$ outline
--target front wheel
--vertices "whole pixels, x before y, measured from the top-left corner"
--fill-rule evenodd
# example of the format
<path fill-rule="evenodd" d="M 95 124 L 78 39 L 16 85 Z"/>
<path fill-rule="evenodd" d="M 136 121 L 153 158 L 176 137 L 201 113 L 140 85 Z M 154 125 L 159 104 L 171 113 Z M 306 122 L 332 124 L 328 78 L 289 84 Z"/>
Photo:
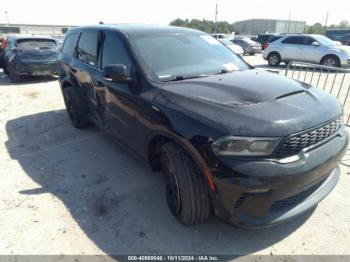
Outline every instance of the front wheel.
<path fill-rule="evenodd" d="M 191 157 L 178 145 L 172 142 L 167 142 L 162 149 L 161 159 L 162 169 L 165 177 L 167 200 L 168 206 L 172 213 L 177 219 L 181 223 L 185 225 L 190 225 L 199 223 L 205 221 L 208 217 L 211 210 L 211 206 L 206 179 L 205 178 Z"/>
<path fill-rule="evenodd" d="M 333 55 L 329 55 L 327 56 L 326 56 L 322 59 L 321 64 L 325 66 L 337 67 L 341 67 L 339 58 Z"/>

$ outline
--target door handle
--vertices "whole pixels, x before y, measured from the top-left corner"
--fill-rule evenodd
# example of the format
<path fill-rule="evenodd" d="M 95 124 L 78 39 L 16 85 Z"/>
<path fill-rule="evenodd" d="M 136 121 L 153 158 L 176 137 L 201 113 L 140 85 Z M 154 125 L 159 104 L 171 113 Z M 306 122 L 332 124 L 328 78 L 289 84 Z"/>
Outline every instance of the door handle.
<path fill-rule="evenodd" d="M 104 83 L 98 80 L 93 80 L 92 82 L 95 87 L 105 87 L 105 85 L 103 84 Z"/>

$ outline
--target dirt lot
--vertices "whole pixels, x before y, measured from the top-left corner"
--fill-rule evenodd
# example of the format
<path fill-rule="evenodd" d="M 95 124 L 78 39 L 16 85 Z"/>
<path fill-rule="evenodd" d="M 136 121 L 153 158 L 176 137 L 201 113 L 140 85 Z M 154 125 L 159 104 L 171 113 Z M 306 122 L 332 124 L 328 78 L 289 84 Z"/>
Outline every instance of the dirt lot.
<path fill-rule="evenodd" d="M 118 145 L 114 144 L 101 132 L 95 128 L 82 131 L 77 130 L 72 127 L 66 114 L 57 81 L 53 79 L 37 79 L 14 85 L 0 72 L 0 159 L 1 172 L 0 195 L 0 254 L 216 254 L 237 255 L 254 254 L 350 254 L 350 203 L 349 199 L 350 177 L 350 169 L 342 166 L 342 176 L 336 188 L 315 210 L 281 226 L 260 230 L 241 230 L 222 223 L 213 216 L 205 223 L 197 226 L 187 227 L 181 226 L 172 216 L 166 205 L 162 177 L 160 173 L 152 173 L 147 166 L 123 151 Z M 253 64 L 266 64 L 260 57 L 246 57 Z M 346 163 L 350 163 L 348 154 Z"/>

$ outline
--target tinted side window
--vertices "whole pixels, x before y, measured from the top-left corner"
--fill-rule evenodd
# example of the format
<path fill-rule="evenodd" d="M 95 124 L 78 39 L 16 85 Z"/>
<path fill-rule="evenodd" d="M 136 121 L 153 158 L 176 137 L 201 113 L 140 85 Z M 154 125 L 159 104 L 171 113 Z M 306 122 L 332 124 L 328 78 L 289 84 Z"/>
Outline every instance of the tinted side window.
<path fill-rule="evenodd" d="M 313 42 L 318 42 L 316 40 L 310 37 L 304 37 L 304 42 L 303 40 L 305 46 L 306 45 L 312 45 Z"/>
<path fill-rule="evenodd" d="M 76 34 L 71 34 L 67 36 L 63 45 L 62 52 L 63 53 L 70 55 L 73 55 L 75 50 L 78 34 L 74 33 Z"/>
<path fill-rule="evenodd" d="M 108 65 L 115 64 L 123 64 L 127 66 L 128 70 L 129 70 L 131 65 L 131 61 L 125 46 L 121 40 L 118 36 L 112 33 L 106 33 L 103 46 L 102 57 L 102 68 Z"/>
<path fill-rule="evenodd" d="M 276 41 L 282 37 L 280 36 L 276 36 L 272 38 L 269 42 L 271 43 L 275 41 Z"/>
<path fill-rule="evenodd" d="M 293 36 L 291 37 L 289 37 L 282 41 L 283 44 L 297 44 L 295 45 L 303 44 L 303 37 Z"/>
<path fill-rule="evenodd" d="M 84 62 L 95 66 L 97 63 L 97 45 L 98 33 L 97 31 L 95 32 L 83 32 L 79 40 L 78 49 L 78 58 Z"/>

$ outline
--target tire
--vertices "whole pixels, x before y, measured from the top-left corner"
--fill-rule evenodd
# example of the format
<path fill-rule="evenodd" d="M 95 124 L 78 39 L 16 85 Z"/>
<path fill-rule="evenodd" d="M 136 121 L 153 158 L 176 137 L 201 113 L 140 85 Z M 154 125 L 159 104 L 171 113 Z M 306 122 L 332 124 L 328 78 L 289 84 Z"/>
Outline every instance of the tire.
<path fill-rule="evenodd" d="M 251 56 L 256 54 L 254 53 L 250 53 Z"/>
<path fill-rule="evenodd" d="M 20 82 L 21 79 L 20 78 L 16 73 L 14 69 L 13 68 L 10 68 L 6 71 L 8 71 L 8 74 L 10 78 L 13 83 L 17 83 Z"/>
<path fill-rule="evenodd" d="M 207 181 L 191 157 L 178 145 L 172 142 L 168 142 L 163 146 L 161 156 L 161 161 L 163 173 L 165 177 L 166 187 L 166 196 L 169 209 L 179 222 L 184 225 L 191 225 L 203 222 L 207 219 L 211 211 L 211 204 L 207 185 Z"/>
<path fill-rule="evenodd" d="M 3 66 L 3 70 L 4 74 L 9 75 L 9 72 L 6 66 L 5 67 L 5 63 Z"/>
<path fill-rule="evenodd" d="M 74 127 L 78 129 L 83 129 L 88 127 L 92 124 L 88 116 L 88 107 L 86 103 L 81 97 L 77 91 L 72 87 L 67 87 L 63 89 L 63 95 L 66 108 L 69 117 Z"/>
<path fill-rule="evenodd" d="M 282 61 L 281 62 L 281 57 L 277 52 L 273 52 L 269 54 L 267 58 L 269 66 L 274 67 L 275 67 L 279 66 Z"/>
<path fill-rule="evenodd" d="M 338 67 L 338 68 L 341 67 L 340 61 L 338 57 L 334 55 L 326 55 L 326 56 L 322 58 L 321 63 L 321 65 L 327 66 Z"/>

